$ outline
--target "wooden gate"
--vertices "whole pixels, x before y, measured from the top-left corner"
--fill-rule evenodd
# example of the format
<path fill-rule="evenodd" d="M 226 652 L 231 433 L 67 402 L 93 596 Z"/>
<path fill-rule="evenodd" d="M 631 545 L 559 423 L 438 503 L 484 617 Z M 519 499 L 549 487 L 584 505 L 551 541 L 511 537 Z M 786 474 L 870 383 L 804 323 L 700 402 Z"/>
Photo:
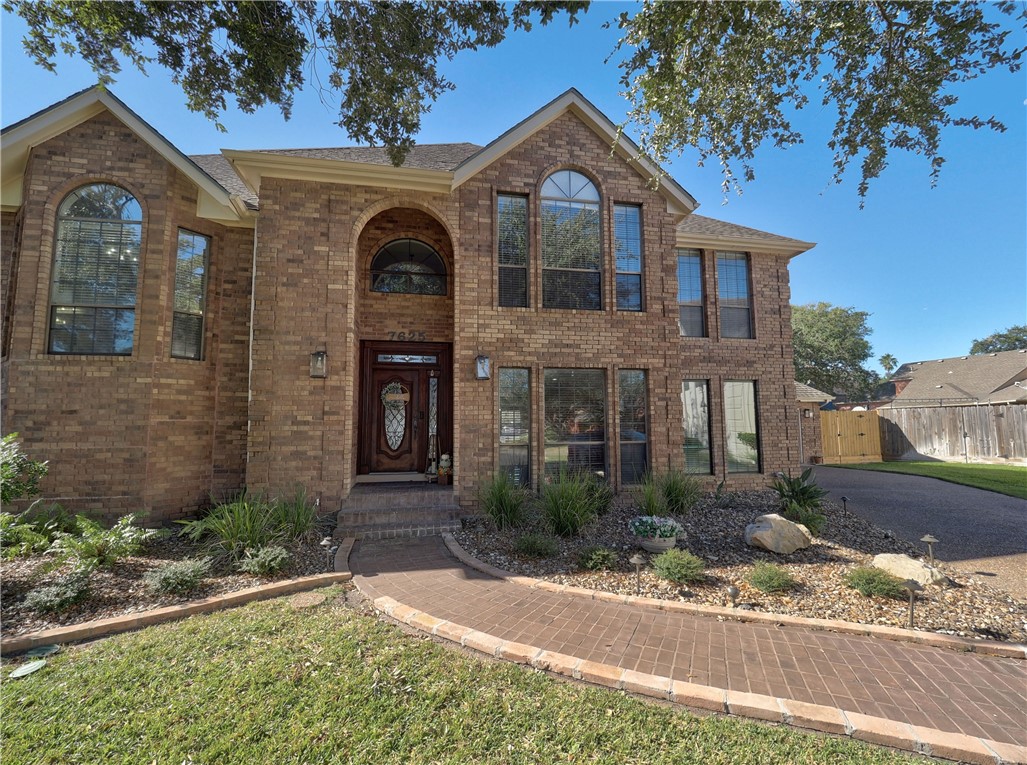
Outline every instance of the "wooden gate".
<path fill-rule="evenodd" d="M 877 411 L 820 411 L 825 464 L 833 464 L 875 462 L 883 462 L 880 429 Z"/>

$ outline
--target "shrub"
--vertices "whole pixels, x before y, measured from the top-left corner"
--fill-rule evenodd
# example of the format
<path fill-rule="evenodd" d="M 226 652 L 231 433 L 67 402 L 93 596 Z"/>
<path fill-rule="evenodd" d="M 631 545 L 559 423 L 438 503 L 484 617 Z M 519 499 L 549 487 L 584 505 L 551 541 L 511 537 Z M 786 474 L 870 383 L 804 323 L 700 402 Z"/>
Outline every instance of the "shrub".
<path fill-rule="evenodd" d="M 23 454 L 18 439 L 18 433 L 14 432 L 0 438 L 0 504 L 5 505 L 15 500 L 39 495 L 39 482 L 48 472 L 47 462 L 36 461 Z"/>
<path fill-rule="evenodd" d="M 638 500 L 639 508 L 643 516 L 654 517 L 662 516 L 666 511 L 666 501 L 661 487 L 652 473 L 646 473 L 640 485 L 638 492 Z"/>
<path fill-rule="evenodd" d="M 812 478 L 814 468 L 806 468 L 799 477 L 793 478 L 790 473 L 786 475 L 781 475 L 772 483 L 771 488 L 778 494 L 780 506 L 784 511 L 795 505 L 807 510 L 819 510 L 822 506 L 828 491 L 820 487 Z"/>
<path fill-rule="evenodd" d="M 24 512 L 19 515 L 0 513 L 0 545 L 5 559 L 46 552 L 61 533 L 73 533 L 77 531 L 76 519 L 56 503 L 43 507 L 38 499 Z"/>
<path fill-rule="evenodd" d="M 130 514 L 120 518 L 111 528 L 105 528 L 99 523 L 82 515 L 76 515 L 77 533 L 59 533 L 52 547 L 62 559 L 73 558 L 82 565 L 104 567 L 112 565 L 123 558 L 136 554 L 150 541 L 162 533 L 158 530 L 141 528 L 135 525 L 135 514 Z"/>
<path fill-rule="evenodd" d="M 514 545 L 515 551 L 519 554 L 527 557 L 540 558 L 546 558 L 554 556 L 558 551 L 558 546 L 555 540 L 550 537 L 538 534 L 527 534 L 517 539 Z"/>
<path fill-rule="evenodd" d="M 873 596 L 897 599 L 903 599 L 906 595 L 906 591 L 902 585 L 902 580 L 880 569 L 871 567 L 857 567 L 843 577 L 847 585 L 858 591 L 865 596 L 869 597 Z"/>
<path fill-rule="evenodd" d="M 637 516 L 628 522 L 629 531 L 637 536 L 665 538 L 676 537 L 683 534 L 684 530 L 680 523 L 673 518 L 654 516 Z"/>
<path fill-rule="evenodd" d="M 819 536 L 826 523 L 827 518 L 824 514 L 813 508 L 808 508 L 795 503 L 791 503 L 783 510 L 782 516 L 789 520 L 804 525 L 815 536 Z"/>
<path fill-rule="evenodd" d="M 541 496 L 543 516 L 552 532 L 561 536 L 575 536 L 586 525 L 596 518 L 594 492 L 592 478 L 578 474 L 565 474 L 561 473 L 552 483 L 543 485 Z"/>
<path fill-rule="evenodd" d="M 185 595 L 196 589 L 211 570 L 211 561 L 209 557 L 199 559 L 189 559 L 173 562 L 156 569 L 146 572 L 143 577 L 145 585 L 152 591 L 176 595 Z"/>
<path fill-rule="evenodd" d="M 292 498 L 288 500 L 275 499 L 270 505 L 271 513 L 274 522 L 280 529 L 285 538 L 292 540 L 296 540 L 311 532 L 317 527 L 319 506 L 317 502 L 309 502 L 305 488 L 301 486 L 296 489 Z"/>
<path fill-rule="evenodd" d="M 578 554 L 577 559 L 577 563 L 580 568 L 591 571 L 609 570 L 616 565 L 618 558 L 617 552 L 611 549 L 599 546 L 593 546 L 582 549 Z"/>
<path fill-rule="evenodd" d="M 264 576 L 279 572 L 290 558 L 289 552 L 279 545 L 269 545 L 256 549 L 247 549 L 241 561 L 237 564 L 240 571 L 257 576 Z"/>
<path fill-rule="evenodd" d="M 665 503 L 667 512 L 672 515 L 683 515 L 691 510 L 702 496 L 702 489 L 699 481 L 696 477 L 679 470 L 670 470 L 657 476 L 657 481 Z"/>
<path fill-rule="evenodd" d="M 787 591 L 795 586 L 795 581 L 786 570 L 776 565 L 765 562 L 757 562 L 747 577 L 747 583 L 764 593 L 777 593 Z"/>
<path fill-rule="evenodd" d="M 34 589 L 27 593 L 22 604 L 30 610 L 40 613 L 53 613 L 62 611 L 85 598 L 88 594 L 89 577 L 92 569 L 87 566 L 82 566 L 57 580 L 54 584 Z"/>
<path fill-rule="evenodd" d="M 718 484 L 715 491 L 713 499 L 715 505 L 720 508 L 728 508 L 735 502 L 735 496 L 734 492 L 725 491 L 726 479 L 722 479 Z"/>
<path fill-rule="evenodd" d="M 286 535 L 271 505 L 260 496 L 249 495 L 245 492 L 233 501 L 216 506 L 204 517 L 196 520 L 179 522 L 183 527 L 181 533 L 195 542 L 205 541 L 210 551 L 225 553 L 232 561 L 238 561 L 247 549 L 258 549 L 282 540 Z"/>
<path fill-rule="evenodd" d="M 518 526 L 523 522 L 526 499 L 525 491 L 505 472 L 499 472 L 479 489 L 478 496 L 482 508 L 500 530 Z"/>
<path fill-rule="evenodd" d="M 607 481 L 595 475 L 587 475 L 590 491 L 590 500 L 592 504 L 592 509 L 595 516 L 600 517 L 606 514 L 612 505 L 614 497 L 614 491 Z"/>
<path fill-rule="evenodd" d="M 701 581 L 704 577 L 704 564 L 702 560 L 690 552 L 682 550 L 673 549 L 662 553 L 654 558 L 652 562 L 653 568 L 659 576 L 676 584 L 683 584 Z"/>

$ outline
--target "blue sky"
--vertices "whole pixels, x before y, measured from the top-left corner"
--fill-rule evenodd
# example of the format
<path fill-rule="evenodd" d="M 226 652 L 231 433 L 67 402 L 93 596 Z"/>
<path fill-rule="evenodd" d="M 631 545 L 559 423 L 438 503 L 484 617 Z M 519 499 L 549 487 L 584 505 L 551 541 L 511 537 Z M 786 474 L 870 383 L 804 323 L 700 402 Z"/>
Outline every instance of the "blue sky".
<path fill-rule="evenodd" d="M 859 209 L 856 174 L 850 173 L 842 185 L 830 185 L 831 155 L 825 144 L 835 117 L 816 100 L 795 121 L 807 142 L 784 151 L 767 146 L 756 155 L 756 181 L 745 185 L 743 195 L 722 197 L 718 164 L 697 167 L 694 152 L 673 158 L 666 169 L 701 202 L 700 214 L 818 243 L 815 249 L 791 261 L 792 304 L 823 301 L 870 312 L 874 363 L 882 353 L 892 353 L 900 362 L 966 355 L 973 340 L 1027 321 L 1027 74 L 1021 73 L 993 72 L 955 91 L 968 113 L 997 117 L 1009 127 L 1005 133 L 953 128 L 942 133 L 942 153 L 947 159 L 937 189 L 930 188 L 929 167 L 923 157 L 894 155 L 882 177 L 873 182 L 864 210 Z M 441 98 L 424 118 L 418 142 L 488 142 L 568 88 L 575 87 L 617 123 L 625 118 L 626 102 L 621 96 L 616 61 L 605 63 L 618 38 L 618 30 L 601 27 L 629 5 L 597 2 L 579 24 L 569 29 L 563 21 L 525 33 L 517 33 L 496 49 L 462 54 L 444 70 L 458 88 Z M 164 71 L 153 65 L 147 77 L 126 68 L 111 90 L 187 155 L 226 149 L 352 145 L 335 123 L 336 113 L 312 88 L 298 95 L 292 118 L 287 123 L 273 106 L 248 115 L 232 109 L 221 119 L 229 131 L 221 134 L 204 117 L 186 111 L 183 96 Z M 56 76 L 29 62 L 19 45 L 24 28 L 20 19 L 3 14 L 1 123 L 8 125 L 96 82 L 89 68 L 62 56 Z"/>

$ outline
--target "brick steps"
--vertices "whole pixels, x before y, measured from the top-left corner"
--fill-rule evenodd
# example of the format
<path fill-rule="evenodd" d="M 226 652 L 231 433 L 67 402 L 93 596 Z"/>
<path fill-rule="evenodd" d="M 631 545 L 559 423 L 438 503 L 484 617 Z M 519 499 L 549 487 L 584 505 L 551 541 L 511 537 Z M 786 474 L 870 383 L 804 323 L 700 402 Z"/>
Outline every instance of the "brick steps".
<path fill-rule="evenodd" d="M 386 539 L 390 538 L 434 536 L 461 529 L 461 520 L 466 514 L 459 506 L 452 487 L 429 484 L 360 484 L 354 488 L 337 515 L 337 527 L 333 536 L 337 541 L 349 537 L 360 539 Z"/>

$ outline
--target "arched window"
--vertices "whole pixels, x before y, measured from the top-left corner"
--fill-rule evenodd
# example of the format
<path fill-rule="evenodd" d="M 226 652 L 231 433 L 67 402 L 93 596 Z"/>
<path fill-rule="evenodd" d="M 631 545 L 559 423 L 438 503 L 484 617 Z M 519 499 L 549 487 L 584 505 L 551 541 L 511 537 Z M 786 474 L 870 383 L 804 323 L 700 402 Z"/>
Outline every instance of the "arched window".
<path fill-rule="evenodd" d="M 543 307 L 552 308 L 600 310 L 602 306 L 601 272 L 602 260 L 600 228 L 600 197 L 597 188 L 585 175 L 572 170 L 559 170 L 547 177 L 541 189 L 542 234 L 541 241 Z"/>
<path fill-rule="evenodd" d="M 406 294 L 446 295 L 446 272 L 445 265 L 440 255 L 429 245 L 414 239 L 399 239 L 386 244 L 374 257 L 371 264 L 371 288 L 374 292 Z"/>
<path fill-rule="evenodd" d="M 128 355 L 132 354 L 142 223 L 142 209 L 134 196 L 124 189 L 111 184 L 97 183 L 78 188 L 66 197 L 58 209 L 51 296 L 49 352 L 60 354 L 89 354 Z"/>

